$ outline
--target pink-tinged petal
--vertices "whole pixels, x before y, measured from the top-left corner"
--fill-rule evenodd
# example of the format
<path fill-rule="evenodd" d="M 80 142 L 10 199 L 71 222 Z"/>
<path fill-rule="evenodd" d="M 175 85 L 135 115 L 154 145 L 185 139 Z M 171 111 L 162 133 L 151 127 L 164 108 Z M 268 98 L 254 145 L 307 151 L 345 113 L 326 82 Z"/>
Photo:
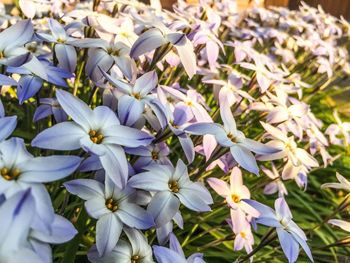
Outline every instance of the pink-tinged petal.
<path fill-rule="evenodd" d="M 242 173 L 240 169 L 238 167 L 234 167 L 232 170 L 230 177 L 230 190 L 233 194 L 234 193 L 238 192 L 243 185 Z"/>
<path fill-rule="evenodd" d="M 251 216 L 257 218 L 260 216 L 260 212 L 254 208 L 250 205 L 245 202 L 246 201 L 241 201 L 239 205 L 240 209 L 241 209 L 246 213 Z"/>
<path fill-rule="evenodd" d="M 266 119 L 268 123 L 280 123 L 288 120 L 289 118 L 289 114 L 287 110 L 286 110 L 282 107 L 275 107 L 274 109 L 269 112 Z"/>
<path fill-rule="evenodd" d="M 203 136 L 203 148 L 204 154 L 206 158 L 206 160 L 207 162 L 210 158 L 217 145 L 216 139 L 213 135 L 207 134 Z"/>
<path fill-rule="evenodd" d="M 245 240 L 240 236 L 242 235 L 237 235 L 234 241 L 234 250 L 237 251 L 241 250 L 244 246 Z"/>
<path fill-rule="evenodd" d="M 319 165 L 317 160 L 312 156 L 304 150 L 299 148 L 295 150 L 295 155 L 297 156 L 298 160 L 300 160 L 305 166 L 310 167 L 318 167 Z"/>
<path fill-rule="evenodd" d="M 207 57 L 209 64 L 211 68 L 215 68 L 216 62 L 218 58 L 219 52 L 219 46 L 213 41 L 208 41 L 206 44 L 206 49 Z"/>
<path fill-rule="evenodd" d="M 180 58 L 181 62 L 184 66 L 185 70 L 189 77 L 191 79 L 196 72 L 197 71 L 196 56 L 194 52 L 193 46 L 191 41 L 187 39 L 186 35 L 185 37 L 181 38 L 181 40 L 175 44 L 174 45 Z"/>
<path fill-rule="evenodd" d="M 34 18 L 34 17 L 36 13 L 36 6 L 37 5 L 33 4 L 32 0 L 19 0 L 19 6 L 23 14 L 28 18 Z"/>
<path fill-rule="evenodd" d="M 235 234 L 239 234 L 244 228 L 246 223 L 246 216 L 244 212 L 240 209 L 239 208 L 237 209 L 231 209 L 230 211 L 230 215 L 231 219 L 232 229 Z"/>
<path fill-rule="evenodd" d="M 274 127 L 269 124 L 261 122 L 260 122 L 264 129 L 270 134 L 277 139 L 281 141 L 286 142 L 288 141 L 288 136 L 279 129 Z"/>
<path fill-rule="evenodd" d="M 339 227 L 344 230 L 350 233 L 350 222 L 349 222 L 342 220 L 332 219 L 327 222 L 330 224 L 332 224 Z"/>
<path fill-rule="evenodd" d="M 216 192 L 223 197 L 230 195 L 231 191 L 230 193 L 229 185 L 225 182 L 219 179 L 215 178 L 208 178 L 207 181 L 211 188 Z"/>
<path fill-rule="evenodd" d="M 256 76 L 258 84 L 259 84 L 260 89 L 262 93 L 265 93 L 268 89 L 272 83 L 272 82 L 269 78 L 262 74 L 258 72 L 257 72 Z"/>

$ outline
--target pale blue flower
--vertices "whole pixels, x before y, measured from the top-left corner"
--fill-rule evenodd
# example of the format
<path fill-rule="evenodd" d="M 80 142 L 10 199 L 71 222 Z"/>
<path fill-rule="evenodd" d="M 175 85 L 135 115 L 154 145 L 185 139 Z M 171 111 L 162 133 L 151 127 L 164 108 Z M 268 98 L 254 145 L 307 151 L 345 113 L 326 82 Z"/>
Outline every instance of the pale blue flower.
<path fill-rule="evenodd" d="M 170 237 L 169 248 L 158 246 L 153 246 L 154 254 L 156 258 L 158 263 L 206 263 L 203 259 L 203 254 L 199 253 L 192 254 L 191 256 L 186 259 L 185 255 L 183 251 L 179 242 L 174 234 L 170 234 Z"/>
<path fill-rule="evenodd" d="M 260 212 L 260 216 L 256 220 L 257 223 L 276 228 L 277 234 L 283 251 L 287 258 L 290 263 L 296 262 L 299 252 L 299 245 L 301 246 L 311 261 L 313 262 L 313 258 L 310 249 L 306 243 L 307 239 L 306 235 L 292 219 L 292 215 L 290 210 L 284 198 L 282 197 L 275 200 L 275 211 L 269 207 L 253 200 L 244 200 Z"/>
<path fill-rule="evenodd" d="M 31 20 L 23 20 L 18 22 L 12 26 L 6 29 L 0 33 L 0 64 L 8 66 L 20 66 L 27 62 L 31 59 L 31 55 L 29 51 L 23 45 L 27 43 L 32 39 L 34 31 L 33 26 Z"/>
<path fill-rule="evenodd" d="M 57 21 L 51 18 L 50 17 L 48 25 L 51 31 L 52 35 L 44 33 L 37 33 L 38 37 L 43 40 L 50 43 L 55 43 L 54 48 L 55 56 L 58 61 L 58 66 L 68 71 L 73 73 L 75 70 L 77 62 L 77 56 L 75 48 L 70 43 L 76 40 L 69 36 L 66 32 L 63 26 Z"/>
<path fill-rule="evenodd" d="M 21 74 L 21 78 L 18 80 L 17 91 L 17 96 L 20 104 L 37 94 L 40 90 L 43 85 L 44 80 L 55 85 L 67 88 L 68 86 L 65 79 L 73 77 L 73 75 L 68 71 L 54 66 L 46 60 L 42 59 L 38 59 L 33 57 L 33 58 L 30 62 L 19 67 L 7 67 L 7 72 Z M 32 67 L 40 68 L 39 70 L 33 72 Z M 32 64 L 35 60 L 35 65 Z M 38 75 L 38 71 L 41 73 Z"/>
<path fill-rule="evenodd" d="M 186 165 L 179 159 L 175 168 L 168 165 L 151 165 L 144 168 L 145 172 L 137 174 L 131 177 L 128 184 L 132 187 L 149 191 L 156 192 L 148 206 L 147 210 L 153 215 L 157 227 L 160 227 L 169 222 L 175 215 L 178 211 L 181 203 L 191 210 L 199 212 L 205 212 L 211 210 L 209 206 L 213 201 L 209 191 L 204 186 L 197 182 L 190 181 L 188 174 Z"/>
<path fill-rule="evenodd" d="M 152 249 L 148 243 L 146 237 L 139 231 L 135 229 L 124 227 L 124 231 L 128 238 L 129 242 L 122 239 L 119 240 L 117 244 L 110 253 L 103 257 L 99 257 L 98 252 L 96 246 L 92 247 L 88 254 L 88 259 L 93 263 L 106 263 L 110 262 L 127 263 L 131 263 L 135 262 L 140 263 L 154 263 L 152 256 Z"/>
<path fill-rule="evenodd" d="M 237 130 L 236 124 L 229 106 L 224 107 L 222 106 L 227 104 L 222 104 L 220 111 L 221 117 L 223 121 L 224 125 L 223 126 L 216 123 L 196 123 L 191 125 L 185 129 L 185 131 L 192 134 L 201 135 L 210 134 L 214 135 L 217 141 L 221 146 L 230 148 L 230 152 L 237 163 L 245 169 L 255 174 L 259 175 L 259 169 L 257 165 L 254 155 L 250 152 L 254 152 L 262 155 L 274 153 L 278 151 L 277 149 L 268 146 L 261 143 L 245 137 L 242 131 Z"/>
<path fill-rule="evenodd" d="M 5 116 L 5 112 L 3 104 L 1 100 L 0 101 L 0 142 L 9 137 L 15 129 L 17 124 L 17 116 Z"/>
<path fill-rule="evenodd" d="M 97 220 L 96 231 L 96 243 L 98 254 L 101 257 L 106 255 L 111 252 L 116 245 L 123 229 L 124 225 L 134 228 L 141 229 L 147 229 L 155 225 L 152 216 L 146 211 L 136 204 L 129 201 L 130 196 L 136 191 L 127 186 L 123 190 L 118 187 L 106 176 L 105 185 L 95 180 L 89 179 L 79 179 L 68 182 L 64 184 L 69 192 L 76 195 L 85 200 L 85 207 L 89 215 Z"/>
<path fill-rule="evenodd" d="M 30 227 L 34 220 L 35 214 L 35 202 L 30 189 L 22 191 L 20 191 L 13 195 L 2 203 L 0 207 L 0 215 L 1 213 L 0 222 L 0 261 L 3 262 L 15 263 L 19 262 L 38 263 L 45 263 L 34 251 L 30 249 L 30 245 L 27 238 L 30 230 Z"/>
<path fill-rule="evenodd" d="M 33 121 L 36 122 L 49 116 L 53 115 L 54 118 L 57 123 L 67 121 L 68 117 L 58 102 L 57 99 L 53 98 L 42 98 L 39 100 L 40 104 L 36 109 L 33 117 Z"/>
<path fill-rule="evenodd" d="M 44 226 L 49 227 L 54 218 L 54 213 L 50 197 L 43 183 L 59 180 L 69 175 L 76 170 L 80 163 L 81 158 L 74 156 L 58 156 L 34 157 L 26 150 L 23 139 L 17 138 L 12 138 L 0 143 L 0 194 L 4 194 L 8 198 L 14 194 L 25 189 L 31 188 L 31 193 L 35 201 L 35 207 L 36 215 L 40 220 L 44 222 Z"/>
<path fill-rule="evenodd" d="M 135 147 L 149 145 L 154 138 L 147 133 L 136 129 L 121 125 L 114 112 L 109 108 L 105 106 L 99 106 L 92 110 L 82 101 L 68 92 L 57 90 L 56 93 L 57 99 L 64 111 L 72 118 L 74 122 L 63 122 L 45 130 L 37 135 L 32 141 L 32 146 L 48 149 L 63 150 L 73 150 L 81 148 L 88 152 L 98 155 L 102 164 L 108 176 L 121 188 L 125 187 L 128 174 L 127 161 L 122 146 Z"/>
<path fill-rule="evenodd" d="M 67 242 L 70 240 L 78 233 L 71 222 L 65 218 L 59 215 L 55 214 L 54 218 L 50 225 L 49 230 L 42 227 L 40 222 L 34 221 L 31 227 L 28 239 L 31 246 L 34 252 L 45 262 L 52 262 L 52 250 L 50 244 L 59 244 Z"/>
<path fill-rule="evenodd" d="M 103 39 L 85 38 L 86 39 L 77 40 L 71 43 L 74 45 L 81 48 L 89 48 L 88 53 L 88 57 L 85 69 L 86 74 L 96 83 L 100 83 L 103 76 L 101 72 L 106 72 L 111 69 L 114 64 L 117 66 L 125 77 L 130 80 L 133 79 L 134 72 L 136 67 L 135 62 L 130 58 L 129 53 L 130 49 L 125 43 L 119 42 L 113 43 L 113 41 L 109 42 Z"/>
<path fill-rule="evenodd" d="M 143 113 L 146 106 L 150 108 L 155 114 L 160 124 L 161 128 L 165 128 L 167 121 L 164 106 L 161 104 L 154 94 L 150 93 L 158 86 L 158 79 L 157 75 L 155 71 L 151 71 L 144 74 L 136 80 L 133 85 L 121 80 L 112 77 L 106 73 L 103 72 L 103 74 L 107 79 L 110 83 L 123 93 L 118 99 L 118 115 L 120 120 L 123 125 L 131 126 L 137 122 Z"/>

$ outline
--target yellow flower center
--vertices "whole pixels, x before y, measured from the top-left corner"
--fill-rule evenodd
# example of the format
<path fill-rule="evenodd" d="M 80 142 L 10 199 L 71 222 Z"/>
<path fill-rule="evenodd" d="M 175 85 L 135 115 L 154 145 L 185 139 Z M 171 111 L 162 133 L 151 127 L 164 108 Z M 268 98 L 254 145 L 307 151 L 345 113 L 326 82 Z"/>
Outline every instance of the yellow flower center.
<path fill-rule="evenodd" d="M 138 255 L 134 255 L 133 257 L 132 255 L 131 262 L 131 263 L 135 263 L 139 262 L 140 257 Z"/>
<path fill-rule="evenodd" d="M 179 191 L 179 186 L 177 181 L 169 181 L 168 185 L 170 190 L 175 193 L 178 193 Z"/>
<path fill-rule="evenodd" d="M 140 100 L 141 98 L 141 94 L 136 92 L 134 92 L 131 94 L 135 99 Z"/>
<path fill-rule="evenodd" d="M 61 44 L 65 43 L 65 40 L 61 38 L 59 38 L 58 37 L 57 42 Z"/>
<path fill-rule="evenodd" d="M 0 59 L 6 58 L 5 57 L 5 55 L 3 51 L 0 51 Z"/>
<path fill-rule="evenodd" d="M 228 133 L 227 136 L 233 143 L 237 143 L 237 139 L 232 133 Z"/>
<path fill-rule="evenodd" d="M 235 203 L 239 203 L 240 201 L 240 199 L 238 195 L 234 194 L 232 194 L 231 197 L 233 202 Z"/>
<path fill-rule="evenodd" d="M 152 151 L 151 156 L 152 160 L 158 160 L 159 159 L 159 155 L 158 152 L 154 151 Z"/>
<path fill-rule="evenodd" d="M 110 198 L 105 201 L 105 205 L 107 208 L 108 209 L 113 212 L 117 211 L 118 209 L 118 202 L 113 199 L 114 198 Z"/>
<path fill-rule="evenodd" d="M 6 180 L 8 181 L 15 180 L 20 176 L 20 170 L 17 168 L 15 168 L 9 169 L 5 167 L 3 168 L 2 168 L 0 172 L 2 177 Z"/>
<path fill-rule="evenodd" d="M 242 231 L 241 230 L 240 234 L 243 239 L 247 238 L 246 237 L 246 233 Z"/>
<path fill-rule="evenodd" d="M 102 142 L 104 138 L 104 136 L 98 131 L 94 130 L 90 130 L 89 134 L 90 138 L 90 139 L 93 143 L 98 144 L 102 143 Z"/>

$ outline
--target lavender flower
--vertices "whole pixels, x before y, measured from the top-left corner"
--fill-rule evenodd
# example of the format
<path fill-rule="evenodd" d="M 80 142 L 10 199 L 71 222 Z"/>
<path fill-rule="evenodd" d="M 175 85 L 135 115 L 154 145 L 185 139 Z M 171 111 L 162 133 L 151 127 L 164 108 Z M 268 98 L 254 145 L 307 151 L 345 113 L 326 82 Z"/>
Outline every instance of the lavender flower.
<path fill-rule="evenodd" d="M 280 197 L 275 202 L 275 212 L 271 208 L 252 200 L 246 200 L 248 203 L 260 212 L 260 216 L 257 218 L 256 222 L 264 225 L 276 228 L 277 234 L 283 251 L 287 258 L 290 263 L 296 262 L 299 252 L 299 245 L 301 246 L 311 261 L 313 262 L 313 258 L 309 247 L 306 242 L 307 239 L 304 233 L 296 224 L 292 219 L 292 215 L 286 202 L 284 198 Z"/>
<path fill-rule="evenodd" d="M 143 168 L 148 171 L 137 174 L 131 177 L 128 184 L 132 187 L 149 191 L 153 191 L 156 192 L 147 208 L 147 210 L 153 215 L 157 228 L 169 222 L 175 215 L 178 211 L 180 204 L 181 203 L 191 210 L 201 212 L 210 211 L 210 207 L 207 205 L 212 203 L 212 199 L 207 189 L 199 183 L 195 183 L 190 180 L 187 172 L 187 168 L 182 160 L 178 160 L 176 167 L 165 165 L 153 165 Z"/>
<path fill-rule="evenodd" d="M 68 115 L 71 116 L 74 122 L 63 122 L 55 125 L 37 135 L 32 141 L 32 145 L 41 148 L 61 150 L 73 150 L 81 148 L 88 152 L 98 155 L 103 166 L 108 176 L 120 187 L 124 187 L 128 176 L 127 171 L 127 161 L 123 150 L 120 145 L 131 147 L 144 146 L 149 144 L 154 138 L 145 132 L 135 129 L 120 125 L 119 121 L 113 111 L 104 106 L 100 106 L 92 110 L 82 101 L 67 92 L 58 90 L 57 95 L 58 102 Z"/>
<path fill-rule="evenodd" d="M 118 188 L 107 176 L 106 178 L 105 185 L 95 180 L 89 179 L 77 179 L 64 184 L 69 192 L 76 195 L 85 200 L 85 207 L 90 216 L 97 219 L 96 232 L 96 245 L 98 253 L 100 257 L 104 256 L 110 253 L 116 245 L 123 229 L 123 225 L 139 229 L 147 229 L 153 226 L 154 223 L 151 215 L 137 205 L 129 201 L 129 197 L 135 192 L 129 187 L 122 189 Z"/>

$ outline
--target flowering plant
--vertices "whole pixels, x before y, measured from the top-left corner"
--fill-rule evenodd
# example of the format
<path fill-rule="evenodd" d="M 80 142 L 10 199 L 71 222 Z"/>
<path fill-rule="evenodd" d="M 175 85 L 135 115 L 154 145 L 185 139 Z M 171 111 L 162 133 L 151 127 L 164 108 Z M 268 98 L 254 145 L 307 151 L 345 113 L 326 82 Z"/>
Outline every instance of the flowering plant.
<path fill-rule="evenodd" d="M 350 123 L 340 106 L 330 103 L 331 99 L 345 96 L 350 74 L 349 54 L 350 24 L 343 18 L 339 19 L 303 3 L 297 12 L 282 8 L 254 8 L 246 12 L 237 12 L 234 0 L 201 0 L 199 5 L 190 5 L 181 0 L 174 6 L 174 13 L 162 9 L 158 0 L 146 5 L 136 1 L 118 1 L 18 0 L 19 16 L 9 16 L 3 9 L 0 16 L 0 82 L 1 88 L 0 123 L 0 262 L 105 262 L 158 263 L 242 262 L 254 260 L 264 262 L 295 262 L 299 259 L 320 262 L 334 262 L 349 254 L 349 238 L 343 234 L 350 231 L 348 219 L 350 202 L 350 184 L 346 176 L 350 175 Z M 335 173 L 339 183 L 333 181 Z"/>

